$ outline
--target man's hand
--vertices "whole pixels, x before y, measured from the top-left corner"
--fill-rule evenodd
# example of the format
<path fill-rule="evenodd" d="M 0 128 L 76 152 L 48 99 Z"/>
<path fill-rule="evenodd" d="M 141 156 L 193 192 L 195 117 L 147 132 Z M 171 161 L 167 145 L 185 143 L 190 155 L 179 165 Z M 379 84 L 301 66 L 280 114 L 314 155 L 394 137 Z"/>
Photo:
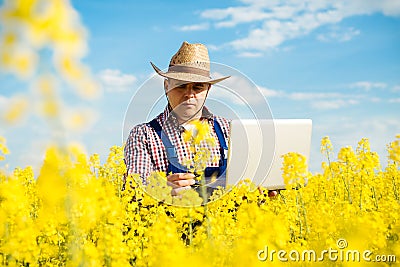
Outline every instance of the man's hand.
<path fill-rule="evenodd" d="M 274 198 L 275 197 L 279 194 L 280 190 L 268 190 L 268 195 L 270 198 Z M 264 194 L 264 189 L 260 186 L 258 186 L 258 191 L 259 189 L 260 194 Z"/>
<path fill-rule="evenodd" d="M 186 190 L 191 188 L 191 185 L 195 184 L 195 175 L 191 173 L 176 173 L 167 176 L 168 185 L 172 187 L 173 188 L 171 192 L 172 195 L 174 196 L 178 195 L 178 192 L 182 190 Z"/>
<path fill-rule="evenodd" d="M 268 196 L 270 197 L 274 197 L 278 195 L 279 193 L 279 192 L 275 190 L 271 190 L 269 191 L 268 192 Z"/>

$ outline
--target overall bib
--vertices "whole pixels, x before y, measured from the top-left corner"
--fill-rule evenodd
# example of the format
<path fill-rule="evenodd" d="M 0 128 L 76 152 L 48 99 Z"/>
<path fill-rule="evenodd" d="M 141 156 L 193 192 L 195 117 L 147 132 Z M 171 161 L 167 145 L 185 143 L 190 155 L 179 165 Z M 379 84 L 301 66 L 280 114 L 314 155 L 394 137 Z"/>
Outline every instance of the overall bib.
<path fill-rule="evenodd" d="M 206 186 L 208 195 L 210 195 L 214 189 L 218 186 L 225 187 L 225 182 L 226 178 L 225 173 L 227 165 L 227 159 L 226 155 L 228 150 L 222 130 L 220 125 L 214 117 L 214 128 L 218 138 L 220 146 L 220 154 L 219 167 L 206 167 L 204 171 L 205 181 Z M 162 141 L 166 151 L 168 162 L 167 174 L 174 173 L 186 173 L 189 171 L 186 167 L 179 163 L 178 156 L 175 148 L 166 134 L 162 130 L 162 128 L 156 119 L 154 119 L 148 123 L 155 131 Z M 218 178 L 213 182 L 211 182 L 212 175 Z"/>

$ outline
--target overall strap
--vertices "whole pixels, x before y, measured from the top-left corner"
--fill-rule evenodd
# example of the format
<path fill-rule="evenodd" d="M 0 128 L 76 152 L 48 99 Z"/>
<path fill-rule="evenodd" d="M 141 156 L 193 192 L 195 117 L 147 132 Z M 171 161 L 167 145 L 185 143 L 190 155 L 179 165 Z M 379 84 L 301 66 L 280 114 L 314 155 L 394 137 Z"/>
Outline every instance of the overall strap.
<path fill-rule="evenodd" d="M 211 195 L 214 189 L 218 187 L 226 187 L 226 177 L 227 159 L 226 155 L 228 154 L 228 147 L 226 143 L 222 129 L 215 117 L 214 119 L 214 129 L 219 141 L 220 147 L 220 159 L 218 167 L 207 167 L 204 171 L 208 195 Z M 217 179 L 214 182 L 212 179 L 215 175 Z"/>
<path fill-rule="evenodd" d="M 165 134 L 156 118 L 149 122 L 149 124 L 155 131 L 162 141 L 164 146 L 166 150 L 167 158 L 169 163 L 167 173 L 171 172 L 173 173 L 186 172 L 187 170 L 184 166 L 179 163 L 178 156 L 175 148 L 166 134 Z"/>
<path fill-rule="evenodd" d="M 214 118 L 214 128 L 218 138 L 220 145 L 220 150 L 221 156 L 220 161 L 220 165 L 221 167 L 221 162 L 222 160 L 226 160 L 226 155 L 228 151 L 228 147 L 226 143 L 222 129 L 216 118 Z"/>
<path fill-rule="evenodd" d="M 220 158 L 218 170 L 218 175 L 220 182 L 224 181 L 226 178 L 225 179 L 227 165 L 227 161 L 228 147 L 226 143 L 222 129 L 216 118 L 214 118 L 214 128 L 218 138 L 220 145 Z"/>

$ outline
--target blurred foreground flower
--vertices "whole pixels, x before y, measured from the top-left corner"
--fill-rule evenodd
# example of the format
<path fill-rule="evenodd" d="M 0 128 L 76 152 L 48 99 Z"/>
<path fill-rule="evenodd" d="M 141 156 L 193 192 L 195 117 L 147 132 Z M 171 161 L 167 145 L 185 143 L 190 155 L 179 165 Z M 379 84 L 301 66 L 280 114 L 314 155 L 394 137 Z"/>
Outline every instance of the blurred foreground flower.
<path fill-rule="evenodd" d="M 6 110 L 2 112 L 2 119 L 8 123 L 17 121 L 21 118 L 32 113 L 53 121 L 65 112 L 68 106 L 62 101 L 61 90 L 72 89 L 76 96 L 83 99 L 92 99 L 99 96 L 101 92 L 99 84 L 94 78 L 89 68 L 81 61 L 88 51 L 87 42 L 87 33 L 80 20 L 79 15 L 68 0 L 4 0 L 0 9 L 0 21 L 1 25 L 0 32 L 0 70 L 14 75 L 30 84 L 31 92 L 22 89 L 23 95 L 13 99 Z M 81 124 L 87 126 L 86 122 L 78 122 L 84 118 L 88 118 L 89 111 L 82 116 L 71 115 L 71 119 L 65 119 L 69 114 L 64 115 L 64 121 L 70 121 L 65 126 L 77 129 Z"/>
<path fill-rule="evenodd" d="M 2 120 L 3 120 L 11 124 L 15 124 L 19 122 L 24 118 L 25 118 L 30 107 L 30 104 L 27 97 L 23 95 L 18 95 L 11 98 L 8 103 L 4 104 L 6 105 L 2 107 L 2 116 L 1 114 Z"/>
<path fill-rule="evenodd" d="M 4 138 L 0 136 L 0 161 L 5 159 L 4 155 L 8 154 L 9 152 L 9 151 L 5 143 L 6 143 L 6 142 L 5 138 Z"/>

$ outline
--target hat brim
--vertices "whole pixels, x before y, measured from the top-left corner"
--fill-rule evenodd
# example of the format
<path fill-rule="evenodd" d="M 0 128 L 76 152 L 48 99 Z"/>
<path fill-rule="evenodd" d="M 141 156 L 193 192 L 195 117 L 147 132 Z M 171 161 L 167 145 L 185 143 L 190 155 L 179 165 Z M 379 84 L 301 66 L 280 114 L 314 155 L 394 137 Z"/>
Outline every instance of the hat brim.
<path fill-rule="evenodd" d="M 157 74 L 158 74 L 163 77 L 177 80 L 187 82 L 194 82 L 203 83 L 214 84 L 222 81 L 230 77 L 231 76 L 226 76 L 221 78 L 213 79 L 211 77 L 207 77 L 200 75 L 191 73 L 181 72 L 164 72 L 162 71 L 156 66 L 151 62 L 150 63 Z"/>

